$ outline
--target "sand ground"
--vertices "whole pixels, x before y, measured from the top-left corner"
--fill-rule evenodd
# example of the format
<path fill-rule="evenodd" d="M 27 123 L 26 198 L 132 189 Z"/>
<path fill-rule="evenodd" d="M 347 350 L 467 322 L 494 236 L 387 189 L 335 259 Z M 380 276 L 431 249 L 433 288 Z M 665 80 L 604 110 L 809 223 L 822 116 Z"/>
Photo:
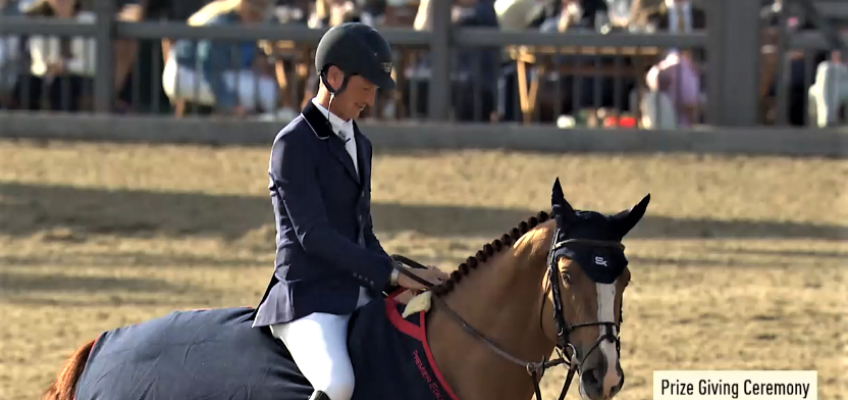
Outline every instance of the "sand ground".
<path fill-rule="evenodd" d="M 536 211 L 549 208 L 550 184 L 559 175 L 569 201 L 577 208 L 614 212 L 631 206 L 649 191 L 653 196 L 647 215 L 626 240 L 634 280 L 625 294 L 622 360 L 627 380 L 620 399 L 651 399 L 652 371 L 663 369 L 817 369 L 820 399 L 848 399 L 848 294 L 848 160 L 686 155 L 542 155 L 526 153 L 469 151 L 437 153 L 377 153 L 374 160 L 373 211 L 378 236 L 389 252 L 400 253 L 451 270 L 465 257 Z M 0 400 L 35 399 L 73 349 L 105 330 L 155 317 L 176 309 L 256 305 L 272 270 L 274 222 L 267 194 L 267 148 L 233 148 L 0 141 Z M 565 373 L 556 370 L 545 377 L 546 396 L 554 396 Z"/>

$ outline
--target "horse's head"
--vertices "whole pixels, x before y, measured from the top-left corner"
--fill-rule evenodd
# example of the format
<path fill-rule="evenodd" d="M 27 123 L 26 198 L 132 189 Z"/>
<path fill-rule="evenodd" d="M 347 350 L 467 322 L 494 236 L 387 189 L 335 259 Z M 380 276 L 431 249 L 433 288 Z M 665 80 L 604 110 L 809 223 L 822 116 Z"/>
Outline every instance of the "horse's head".
<path fill-rule="evenodd" d="M 619 362 L 619 338 L 623 293 L 630 280 L 630 273 L 621 240 L 639 221 L 645 213 L 651 195 L 646 196 L 634 207 L 614 215 L 605 215 L 597 212 L 574 210 L 564 197 L 558 178 L 552 190 L 552 215 L 557 223 L 548 259 L 548 282 L 557 282 L 559 285 L 551 285 L 548 299 L 554 309 L 554 324 L 550 325 L 546 333 L 562 347 L 576 364 L 579 375 L 581 397 L 585 399 L 595 400 L 611 398 L 620 391 L 624 382 L 624 375 Z"/>

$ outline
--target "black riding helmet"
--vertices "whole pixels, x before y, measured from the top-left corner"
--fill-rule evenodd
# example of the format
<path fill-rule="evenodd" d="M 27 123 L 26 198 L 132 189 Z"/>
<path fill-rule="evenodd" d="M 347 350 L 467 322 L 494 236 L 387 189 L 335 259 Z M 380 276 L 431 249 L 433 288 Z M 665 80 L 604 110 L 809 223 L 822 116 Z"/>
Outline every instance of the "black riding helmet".
<path fill-rule="evenodd" d="M 316 50 L 315 61 L 316 69 L 325 87 L 333 94 L 340 94 L 345 88 L 351 75 L 360 75 L 383 90 L 391 90 L 395 89 L 395 83 L 391 76 L 392 68 L 392 52 L 389 44 L 376 30 L 365 24 L 354 22 L 339 24 L 327 31 L 321 39 Z M 326 82 L 326 71 L 332 64 L 341 70 L 345 75 L 342 86 L 335 90 Z"/>

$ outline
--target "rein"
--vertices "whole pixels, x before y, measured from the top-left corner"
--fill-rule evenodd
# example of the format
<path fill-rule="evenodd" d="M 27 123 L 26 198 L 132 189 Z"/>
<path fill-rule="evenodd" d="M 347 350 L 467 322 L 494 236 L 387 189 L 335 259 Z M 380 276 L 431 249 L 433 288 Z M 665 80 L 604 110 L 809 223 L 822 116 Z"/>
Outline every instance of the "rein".
<path fill-rule="evenodd" d="M 558 342 L 555 347 L 559 357 L 549 361 L 545 355 L 540 362 L 526 361 L 514 356 L 495 343 L 468 323 L 445 303 L 443 299 L 435 295 L 431 298 L 470 336 L 486 345 L 489 349 L 506 360 L 521 367 L 525 368 L 533 383 L 536 400 L 542 400 L 541 390 L 539 384 L 540 378 L 548 368 L 563 364 L 568 367 L 568 373 L 560 393 L 559 400 L 564 400 L 574 376 L 585 357 L 593 351 L 602 343 L 608 340 L 615 343 L 618 352 L 620 348 L 620 340 L 612 333 L 612 329 L 600 337 L 581 360 L 575 346 L 570 343 L 569 337 L 570 333 L 581 327 L 600 326 L 618 327 L 614 322 L 600 322 L 584 323 L 571 325 L 566 322 L 562 309 L 562 301 L 560 295 L 560 276 L 557 260 L 556 251 L 570 244 L 574 244 L 598 247 L 608 247 L 623 250 L 624 246 L 619 242 L 578 239 L 568 239 L 556 243 L 557 234 L 554 234 L 554 243 L 549 252 L 547 267 L 550 281 L 558 283 L 551 285 L 553 296 L 554 321 L 556 325 Z M 398 263 L 406 264 L 414 269 L 428 269 L 423 265 L 402 255 L 391 255 L 393 259 L 399 262 L 394 264 L 394 268 L 404 275 L 428 288 L 432 288 L 433 284 L 416 275 L 411 271 Z M 541 314 L 544 309 L 544 304 L 540 311 L 540 326 L 541 324 Z M 571 348 L 571 356 L 567 357 L 568 353 L 567 348 Z"/>

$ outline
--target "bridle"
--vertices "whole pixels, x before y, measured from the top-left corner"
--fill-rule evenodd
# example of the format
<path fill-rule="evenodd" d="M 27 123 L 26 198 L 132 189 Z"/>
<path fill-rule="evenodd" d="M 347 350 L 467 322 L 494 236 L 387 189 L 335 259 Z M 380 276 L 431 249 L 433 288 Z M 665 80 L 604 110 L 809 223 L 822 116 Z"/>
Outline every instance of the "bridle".
<path fill-rule="evenodd" d="M 547 263 L 553 307 L 553 316 L 557 334 L 556 350 L 559 357 L 549 361 L 545 355 L 540 362 L 526 361 L 512 355 L 470 325 L 454 311 L 439 296 L 432 296 L 432 300 L 449 316 L 462 327 L 467 334 L 480 341 L 501 357 L 524 368 L 530 376 L 534 386 L 535 400 L 543 400 L 539 383 L 540 378 L 548 368 L 563 364 L 568 367 L 568 373 L 558 399 L 564 400 L 574 376 L 588 355 L 606 340 L 616 344 L 616 351 L 620 353 L 620 340 L 614 332 L 619 332 L 619 325 L 613 321 L 604 321 L 570 324 L 565 320 L 560 289 L 561 276 L 557 263 L 560 258 L 568 256 L 556 254 L 570 245 L 611 248 L 624 251 L 624 245 L 619 242 L 582 239 L 568 239 L 557 242 L 560 232 L 557 228 L 548 257 Z M 581 357 L 576 348 L 570 341 L 570 334 L 580 328 L 593 326 L 607 327 L 606 332 L 598 338 L 588 352 Z M 398 271 L 426 287 L 431 288 L 432 284 L 400 265 L 395 265 Z M 392 255 L 392 258 L 413 268 L 426 269 L 424 265 L 400 255 Z M 543 301 L 540 313 L 540 327 L 544 308 Z M 572 350 L 569 357 L 568 350 Z M 548 294 L 546 290 L 543 296 Z"/>

